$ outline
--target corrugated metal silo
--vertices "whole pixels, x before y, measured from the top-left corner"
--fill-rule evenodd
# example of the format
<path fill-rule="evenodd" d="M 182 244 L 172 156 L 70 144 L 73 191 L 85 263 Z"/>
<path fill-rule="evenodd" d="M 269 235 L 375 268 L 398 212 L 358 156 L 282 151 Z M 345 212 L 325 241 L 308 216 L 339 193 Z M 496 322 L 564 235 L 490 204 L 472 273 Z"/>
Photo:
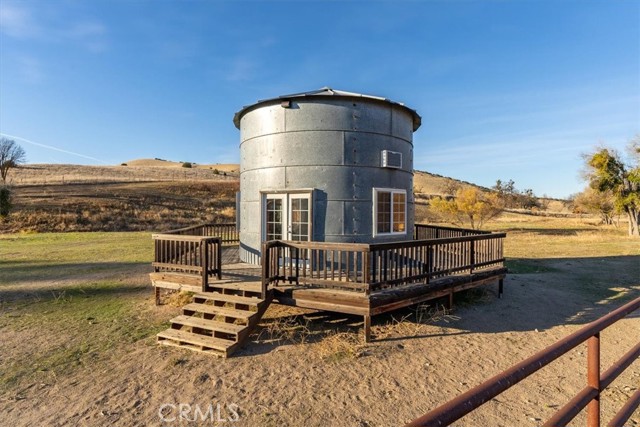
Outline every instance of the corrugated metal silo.
<path fill-rule="evenodd" d="M 413 133 L 422 123 L 417 112 L 401 104 L 383 98 L 323 88 L 317 91 L 288 95 L 261 101 L 240 110 L 234 117 L 234 123 L 240 130 L 240 256 L 244 262 L 259 263 L 261 242 L 273 239 L 363 243 L 411 240 L 414 220 L 413 188 Z"/>

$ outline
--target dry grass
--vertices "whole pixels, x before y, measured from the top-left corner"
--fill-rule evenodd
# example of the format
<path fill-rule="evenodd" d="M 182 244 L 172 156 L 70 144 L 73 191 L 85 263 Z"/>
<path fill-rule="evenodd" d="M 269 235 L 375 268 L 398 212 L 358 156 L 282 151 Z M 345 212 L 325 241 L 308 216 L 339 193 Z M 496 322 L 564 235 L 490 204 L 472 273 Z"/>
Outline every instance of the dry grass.
<path fill-rule="evenodd" d="M 210 181 L 116 183 L 103 183 L 99 185 L 55 185 L 14 187 L 14 194 L 15 209 L 6 220 L 0 223 L 0 232 L 35 231 L 39 232 L 56 231 L 160 231 L 203 222 L 233 222 L 235 218 L 235 194 L 239 187 L 238 180 L 218 180 Z"/>
<path fill-rule="evenodd" d="M 363 343 L 362 336 L 351 332 L 333 332 L 325 336 L 320 342 L 316 343 L 313 350 L 325 361 L 330 362 L 338 362 L 347 359 L 351 359 L 361 357 L 367 353 L 367 345 Z"/>
<path fill-rule="evenodd" d="M 261 328 L 254 341 L 280 346 L 287 345 L 310 345 L 309 354 L 317 355 L 323 362 L 338 362 L 343 360 L 356 358 L 367 354 L 368 345 L 364 343 L 361 333 L 361 321 L 357 321 L 354 325 L 340 325 L 345 319 L 338 319 L 316 318 L 308 315 L 316 313 L 311 311 L 288 307 L 271 305 L 261 324 Z"/>
<path fill-rule="evenodd" d="M 15 186 L 40 185 L 99 184 L 107 182 L 139 182 L 172 181 L 211 180 L 237 179 L 239 171 L 239 165 L 195 165 L 191 168 L 183 168 L 180 163 L 173 162 L 151 161 L 156 163 L 145 165 L 146 161 L 141 160 L 139 164 L 134 161 L 126 166 L 96 166 L 53 164 L 33 164 L 22 166 L 11 171 L 9 177 L 9 184 Z"/>
<path fill-rule="evenodd" d="M 176 307 L 183 307 L 188 304 L 192 302 L 194 292 L 176 291 L 166 291 L 163 297 L 161 303 L 169 306 Z"/>
<path fill-rule="evenodd" d="M 283 344 L 303 344 L 307 342 L 309 338 L 313 333 L 310 327 L 310 320 L 302 316 L 285 316 L 275 318 L 265 324 L 259 333 L 257 339 L 268 343 Z"/>

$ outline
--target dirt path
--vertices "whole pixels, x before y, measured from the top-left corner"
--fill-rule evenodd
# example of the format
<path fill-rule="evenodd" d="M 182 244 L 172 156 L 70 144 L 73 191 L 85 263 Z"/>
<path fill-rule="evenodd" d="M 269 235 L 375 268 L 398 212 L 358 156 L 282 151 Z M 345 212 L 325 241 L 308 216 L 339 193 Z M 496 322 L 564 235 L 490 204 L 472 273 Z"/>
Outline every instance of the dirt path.
<path fill-rule="evenodd" d="M 0 419 L 11 426 L 192 425 L 281 426 L 394 426 L 407 422 L 583 326 L 582 325 L 620 305 L 620 299 L 606 304 L 593 304 L 589 298 L 576 292 L 572 269 L 584 266 L 549 263 L 552 273 L 511 275 L 506 279 L 504 299 L 496 298 L 495 286 L 468 301 L 459 298 L 454 315 L 445 315 L 423 325 L 404 318 L 412 312 L 408 310 L 374 318 L 373 330 L 378 340 L 364 347 L 352 341 L 359 337 L 359 318 L 334 316 L 324 317 L 306 311 L 308 333 L 299 333 L 294 342 L 272 343 L 274 325 L 287 326 L 291 316 L 303 312 L 274 306 L 269 309 L 262 334 L 231 359 L 226 360 L 156 345 L 153 336 L 128 344 L 118 345 L 96 356 L 92 362 L 62 377 L 45 371 L 29 382 L 0 394 Z M 586 349 L 582 346 L 456 424 L 460 426 L 538 426 L 585 384 Z M 33 329 L 5 327 L 2 331 L 0 366 L 7 366 L 11 358 L 27 358 L 40 350 L 82 339 L 71 324 L 68 330 L 52 336 Z M 623 321 L 602 334 L 603 366 L 608 367 L 640 338 L 640 317 L 636 316 Z M 608 420 L 640 384 L 640 361 L 636 361 L 606 392 L 603 401 L 604 420 Z M 179 309 L 171 306 L 154 307 L 150 289 L 126 295 L 134 299 L 141 316 L 156 319 L 170 319 Z M 185 416 L 194 420 L 197 408 L 210 416 L 204 422 L 190 423 L 180 418 L 180 404 Z M 640 286 L 620 286 L 620 296 L 625 290 L 639 295 Z M 628 425 L 640 426 L 640 411 L 636 413 Z M 583 425 L 579 417 L 575 425 Z"/>

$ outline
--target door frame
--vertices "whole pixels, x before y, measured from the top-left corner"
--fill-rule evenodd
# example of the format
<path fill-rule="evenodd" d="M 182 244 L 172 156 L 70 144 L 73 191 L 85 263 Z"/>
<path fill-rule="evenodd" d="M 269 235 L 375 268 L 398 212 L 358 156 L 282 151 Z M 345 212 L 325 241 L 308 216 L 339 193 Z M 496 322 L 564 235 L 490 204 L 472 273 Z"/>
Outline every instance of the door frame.
<path fill-rule="evenodd" d="M 260 217 L 261 239 L 262 243 L 266 240 L 267 228 L 267 214 L 266 209 L 268 196 L 275 196 L 272 198 L 279 198 L 283 200 L 283 210 L 282 214 L 283 232 L 283 240 L 290 240 L 291 236 L 290 224 L 291 212 L 291 196 L 306 196 L 309 201 L 309 217 L 308 240 L 311 241 L 313 236 L 313 216 L 314 196 L 313 198 L 314 189 L 289 189 L 285 190 L 264 190 L 260 191 L 261 197 L 261 213 Z"/>

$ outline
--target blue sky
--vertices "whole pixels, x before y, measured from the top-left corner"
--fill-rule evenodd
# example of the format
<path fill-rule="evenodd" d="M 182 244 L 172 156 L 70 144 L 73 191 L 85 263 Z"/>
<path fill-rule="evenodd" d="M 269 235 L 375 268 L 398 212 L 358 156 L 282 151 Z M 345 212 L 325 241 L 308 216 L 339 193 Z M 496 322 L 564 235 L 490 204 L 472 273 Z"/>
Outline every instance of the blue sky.
<path fill-rule="evenodd" d="M 640 1 L 278 1 L 132 1 L 1 0 L 0 5 L 0 134 L 18 137 L 31 163 L 117 164 L 136 158 L 161 158 L 202 163 L 238 162 L 239 133 L 232 123 L 233 113 L 256 100 L 329 86 L 336 89 L 389 97 L 419 111 L 424 124 L 414 136 L 415 168 L 490 186 L 498 179 L 513 179 L 519 189 L 531 188 L 538 194 L 562 197 L 581 190 L 581 155 L 602 142 L 622 150 L 628 140 L 640 132 Z"/>

